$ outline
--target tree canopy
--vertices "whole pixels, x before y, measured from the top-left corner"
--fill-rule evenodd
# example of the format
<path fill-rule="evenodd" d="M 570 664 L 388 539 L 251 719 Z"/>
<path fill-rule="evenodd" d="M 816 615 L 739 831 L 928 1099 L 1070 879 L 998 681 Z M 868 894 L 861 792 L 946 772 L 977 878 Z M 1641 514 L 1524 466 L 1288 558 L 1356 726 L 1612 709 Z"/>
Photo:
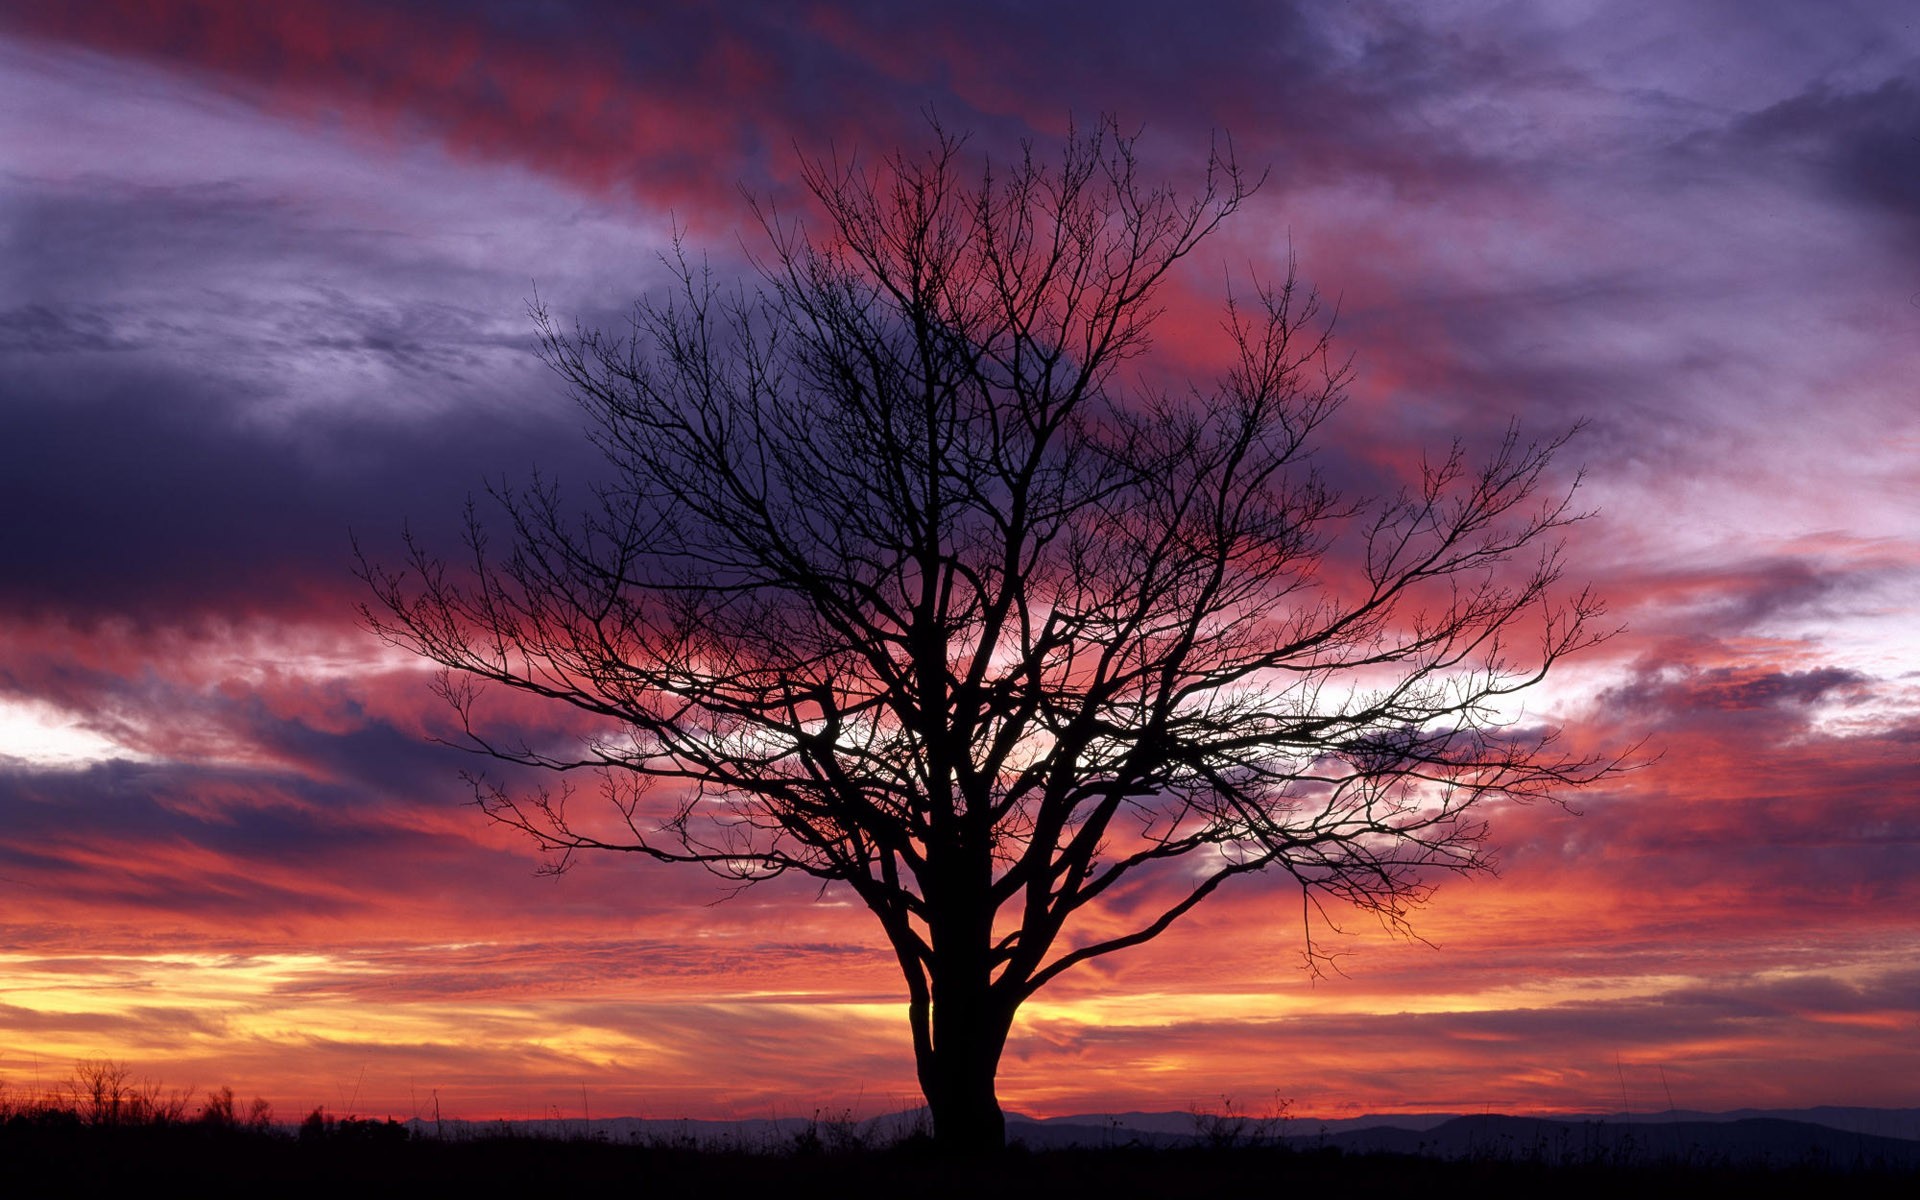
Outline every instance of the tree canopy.
<path fill-rule="evenodd" d="M 1231 354 L 1216 379 L 1178 395 L 1151 390 L 1140 371 L 1167 274 L 1245 203 L 1255 183 L 1217 151 L 1191 196 L 1145 182 L 1132 142 L 1109 123 L 1068 138 L 1059 156 L 972 166 L 963 140 L 936 129 L 931 149 L 879 162 L 807 161 L 803 178 L 818 211 L 810 227 L 768 210 L 757 282 L 725 284 L 678 252 L 673 295 L 640 301 L 625 332 L 565 327 L 535 305 L 544 356 L 579 401 L 611 472 L 577 509 L 550 479 L 493 490 L 497 513 L 471 516 L 465 556 L 451 563 L 416 543 L 398 566 L 363 560 L 374 630 L 445 668 L 439 684 L 477 750 L 515 764 L 600 774 L 594 794 L 479 784 L 483 808 L 557 854 L 619 850 L 752 881 L 794 871 L 852 890 L 877 917 L 904 973 L 917 1066 L 942 1143 L 994 1145 L 1003 1135 L 993 1076 L 1017 1006 L 1065 970 L 1157 936 L 1235 876 L 1283 871 L 1307 901 L 1327 895 L 1401 922 L 1433 873 L 1484 867 L 1484 801 L 1553 796 L 1614 770 L 1614 762 L 1561 749 L 1552 730 L 1517 722 L 1513 698 L 1604 633 L 1592 594 L 1564 586 L 1558 533 L 1579 515 L 1548 469 L 1568 433 L 1530 442 L 1512 427 L 1484 459 L 1451 446 L 1400 493 L 1368 500 L 1342 494 L 1312 452 L 1350 382 L 1319 299 L 1292 274 L 1224 307 Z M 596 735 L 564 746 L 514 738 L 489 725 L 477 704 L 489 683 L 544 697 L 599 718 Z M 1074 916 L 1146 884 L 1150 903 L 1124 931 L 1080 938 Z"/>

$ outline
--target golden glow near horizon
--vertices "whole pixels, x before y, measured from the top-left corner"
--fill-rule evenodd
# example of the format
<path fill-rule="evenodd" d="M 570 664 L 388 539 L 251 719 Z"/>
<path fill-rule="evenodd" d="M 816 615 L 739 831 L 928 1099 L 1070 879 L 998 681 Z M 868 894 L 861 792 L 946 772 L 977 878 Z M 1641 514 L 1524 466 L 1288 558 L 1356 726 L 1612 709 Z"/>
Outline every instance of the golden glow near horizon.
<path fill-rule="evenodd" d="M 203 1085 L 234 1081 L 277 1101 L 407 1115 L 417 1109 L 422 1081 L 443 1107 L 470 1118 L 538 1114 L 521 1095 L 544 1095 L 553 1085 L 509 1084 L 515 1075 L 579 1080 L 616 1106 L 638 1086 L 651 1096 L 682 1096 L 683 1115 L 754 1115 L 754 1100 L 714 1090 L 714 1055 L 734 1027 L 753 1039 L 786 1030 L 774 1043 L 732 1050 L 740 1067 L 765 1060 L 806 1075 L 857 1045 L 865 1062 L 836 1085 L 884 1108 L 912 1096 L 903 1044 L 904 1003 L 828 990 L 728 989 L 710 977 L 682 987 L 632 986 L 533 998 L 434 996 L 410 984 L 411 977 L 495 948 L 487 942 L 454 942 L 343 953 L 0 955 L 0 1005 L 31 1016 L 42 1031 L 32 1043 L 0 1050 L 0 1078 L 19 1090 L 33 1077 L 58 1079 L 69 1061 L 114 1057 L 150 1074 L 159 1063 L 187 1063 Z M 1250 1082 L 1245 1052 L 1191 1036 L 1194 1028 L 1240 1027 L 1253 1043 L 1276 1037 L 1291 1050 L 1274 1072 L 1358 1066 L 1345 1039 L 1318 1050 L 1287 1032 L 1293 1027 L 1382 1028 L 1420 1018 L 1487 1017 L 1617 1002 L 1650 1002 L 1709 981 L 1681 974 L 1577 976 L 1425 995 L 1349 988 L 1078 991 L 1064 987 L 1028 1002 L 1016 1023 L 1002 1085 L 1008 1106 L 1046 1116 L 1084 1110 L 1106 1093 L 1160 1094 L 1167 1108 L 1193 1103 L 1191 1080 L 1209 1076 L 1234 1080 L 1245 1097 L 1285 1090 L 1285 1079 Z M 1444 1069 L 1467 1046 L 1503 1042 L 1503 1035 L 1466 1029 L 1401 1050 L 1403 1063 Z M 1597 1085 L 1573 1066 L 1537 1064 L 1511 1077 L 1575 1098 Z M 1694 1039 L 1683 1053 L 1710 1057 L 1752 1050 L 1751 1038 Z M 1868 1012 L 1832 1022 L 1847 1031 L 1885 1031 L 1898 1019 Z M 1885 960 L 1856 963 L 1848 977 L 1866 985 L 1894 964 Z M 1760 984 L 1821 980 L 1819 973 L 1775 970 L 1756 977 Z M 1683 1062 L 1629 1053 L 1626 1060 L 1686 1074 Z M 1392 1096 L 1375 1095 L 1371 1107 L 1392 1108 Z M 861 1079 L 877 1063 L 885 1075 Z"/>

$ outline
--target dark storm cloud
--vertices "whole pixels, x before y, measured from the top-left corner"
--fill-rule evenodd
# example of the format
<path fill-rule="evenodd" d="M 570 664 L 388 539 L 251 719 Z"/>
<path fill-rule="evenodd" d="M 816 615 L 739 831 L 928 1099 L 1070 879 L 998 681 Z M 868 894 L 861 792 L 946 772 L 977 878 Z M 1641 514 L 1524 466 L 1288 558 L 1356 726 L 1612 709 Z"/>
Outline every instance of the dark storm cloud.
<path fill-rule="evenodd" d="M 427 528 L 444 527 L 465 492 L 477 488 L 487 470 L 524 465 L 551 425 L 503 414 L 482 421 L 448 420 L 391 425 L 320 418 L 303 422 L 292 437 L 244 423 L 244 404 L 214 381 L 168 370 L 77 369 L 15 362 L 0 389 L 0 555 L 19 567 L 0 576 L 0 606 L 15 614 L 56 612 L 75 621 L 113 614 L 146 624 L 339 605 L 338 618 L 350 620 L 350 527 L 382 540 L 411 511 Z M 567 457 L 571 443 L 551 444 L 548 460 Z"/>
<path fill-rule="evenodd" d="M 1420 112 L 1420 105 L 1488 80 L 1529 72 L 1525 48 L 1460 38 L 1437 42 L 1415 23 L 1381 9 L 1357 18 L 1247 0 L 1189 10 L 1144 3 L 901 5 L 873 2 L 736 8 L 687 4 L 412 5 L 402 9 L 327 0 L 261 8 L 202 0 L 155 6 L 89 0 L 10 15 L 17 32 L 92 45 L 228 80 L 287 107 L 336 106 L 379 125 L 420 122 L 458 150 L 527 163 L 590 186 L 687 199 L 722 196 L 735 178 L 778 191 L 791 182 L 790 144 L 878 150 L 919 140 L 928 108 L 1006 154 L 1026 135 L 1055 135 L 1072 114 L 1085 123 L 1106 111 L 1188 141 L 1219 128 L 1239 139 L 1256 168 L 1380 171 L 1422 187 L 1441 177 L 1491 179 L 1498 162 L 1470 153 Z"/>
<path fill-rule="evenodd" d="M 1599 703 L 1613 709 L 1630 709 L 1638 716 L 1680 713 L 1698 716 L 1708 712 L 1734 713 L 1801 709 L 1829 696 L 1864 693 L 1873 680 L 1858 671 L 1829 667 L 1793 672 L 1724 666 L 1690 670 L 1676 676 L 1666 665 L 1651 665 L 1637 681 L 1605 691 Z"/>
<path fill-rule="evenodd" d="M 1880 540 L 1815 536 L 1795 547 L 1797 554 L 1738 555 L 1678 565 L 1654 563 L 1644 556 L 1615 570 L 1606 585 L 1611 607 L 1629 624 L 1634 634 L 1670 666 L 1719 665 L 1712 661 L 1726 654 L 1725 642 L 1808 621 L 1832 621 L 1869 616 L 1912 586 L 1920 567 L 1911 551 Z M 1608 551 L 1600 528 L 1590 544 L 1595 551 Z M 1756 519 L 1755 541 L 1766 535 L 1765 523 Z M 1618 558 L 1632 551 L 1613 550 Z"/>
<path fill-rule="evenodd" d="M 39 303 L 28 304 L 0 313 L 0 354 L 57 354 L 125 349 L 131 346 L 118 333 L 110 316 L 100 309 L 75 306 L 57 308 Z"/>
<path fill-rule="evenodd" d="M 1726 143 L 1758 170 L 1778 171 L 1782 165 L 1797 166 L 1842 199 L 1875 213 L 1897 230 L 1909 249 L 1920 249 L 1920 89 L 1910 77 L 1889 80 L 1871 89 L 1848 90 L 1823 82 L 1798 95 L 1740 119 L 1728 131 Z"/>
<path fill-rule="evenodd" d="M 1894 970 L 1857 982 L 1816 975 L 1755 980 L 1732 980 L 1719 987 L 1690 986 L 1676 989 L 1662 998 L 1663 1003 L 1721 1012 L 1730 1017 L 1786 1016 L 1806 1013 L 1844 1015 L 1880 1012 L 1920 1013 L 1920 969 Z"/>
<path fill-rule="evenodd" d="M 726 177 L 747 173 L 758 140 L 755 117 L 820 96 L 824 83 L 861 75 L 859 65 L 829 51 L 825 62 L 799 62 L 796 85 L 785 98 L 769 95 L 767 43 L 791 53 L 815 44 L 792 34 L 793 9 L 756 10 L 757 17 L 694 5 L 404 6 L 305 0 L 269 8 L 200 0 L 158 6 L 85 0 L 75 5 L 11 12 L 5 18 L 21 34 L 75 42 L 201 74 L 271 107 L 330 111 L 357 125 L 435 135 L 461 153 L 524 163 L 590 187 L 623 191 L 639 186 L 691 198 L 713 196 L 715 161 L 727 162 Z M 787 139 L 774 136 L 777 154 Z"/>
<path fill-rule="evenodd" d="M 434 271 L 443 294 L 460 295 L 463 271 L 361 230 L 317 228 L 287 206 L 221 189 L 37 189 L 15 178 L 4 211 L 12 294 L 40 297 L 0 314 L 0 554 L 24 566 L 0 576 L 0 606 L 15 613 L 56 611 L 73 620 L 112 614 L 147 623 L 336 603 L 347 618 L 350 526 L 380 543 L 407 516 L 443 530 L 464 496 L 489 476 L 541 462 L 584 467 L 577 422 L 531 356 L 523 319 L 422 299 L 418 272 Z"/>
<path fill-rule="evenodd" d="M 382 889 L 373 886 L 395 861 L 410 861 L 422 874 L 451 851 L 444 842 L 409 828 L 389 798 L 384 813 L 348 790 L 278 773 L 115 762 L 76 771 L 0 770 L 0 807 L 6 832 L 0 839 L 0 874 L 54 890 L 68 904 L 111 910 L 127 904 L 154 914 L 252 920 L 301 913 L 340 913 L 380 902 Z"/>
<path fill-rule="evenodd" d="M 198 368 L 209 401 L 233 403 L 222 387 L 239 389 L 247 400 L 279 398 L 299 389 L 302 372 L 376 367 L 393 371 L 404 386 L 431 379 L 450 389 L 525 358 L 532 339 L 515 312 L 485 311 L 448 302 L 447 297 L 498 290 L 499 278 L 486 270 L 431 257 L 393 233 L 325 217 L 306 204 L 240 185 L 176 186 L 127 184 L 108 179 L 59 182 L 13 175 L 0 190 L 0 246 L 8 258 L 7 294 L 28 299 L 0 315 L 0 347 L 32 363 L 42 355 L 63 368 L 85 370 L 89 351 Z M 401 397 L 387 397 L 389 406 L 406 411 Z"/>

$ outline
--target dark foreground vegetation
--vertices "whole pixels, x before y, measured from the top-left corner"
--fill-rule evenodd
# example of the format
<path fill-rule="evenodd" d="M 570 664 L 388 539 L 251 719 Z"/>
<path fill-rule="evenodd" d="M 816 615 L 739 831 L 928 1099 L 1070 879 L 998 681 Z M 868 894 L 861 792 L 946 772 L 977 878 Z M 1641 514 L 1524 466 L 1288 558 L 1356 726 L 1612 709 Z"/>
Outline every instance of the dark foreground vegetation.
<path fill-rule="evenodd" d="M 1828 1162 L 1761 1168 L 1705 1163 L 1641 1167 L 1607 1160 L 1553 1163 L 1509 1153 L 1445 1160 L 1408 1154 L 1355 1152 L 1285 1143 L 1031 1150 L 1016 1147 L 995 1158 L 960 1161 L 940 1157 L 923 1137 L 881 1147 L 814 1128 L 760 1147 L 714 1148 L 666 1138 L 628 1142 L 519 1136 L 504 1132 L 451 1139 L 392 1121 L 311 1116 L 295 1129 L 218 1116 L 96 1122 L 84 1111 L 44 1107 L 0 1118 L 0 1195 L 306 1195 L 338 1197 L 482 1194 L 565 1195 L 577 1189 L 644 1197 L 987 1197 L 1129 1197 L 1464 1194 L 1475 1197 L 1699 1196 L 1806 1196 L 1842 1189 L 1851 1196 L 1913 1195 L 1920 1176 L 1911 1166 Z"/>

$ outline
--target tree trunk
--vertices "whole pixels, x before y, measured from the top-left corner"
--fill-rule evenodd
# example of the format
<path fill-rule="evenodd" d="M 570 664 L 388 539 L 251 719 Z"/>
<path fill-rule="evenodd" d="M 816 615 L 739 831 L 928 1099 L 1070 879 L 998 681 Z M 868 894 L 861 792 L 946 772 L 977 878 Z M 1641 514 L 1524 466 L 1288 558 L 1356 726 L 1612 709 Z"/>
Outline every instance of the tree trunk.
<path fill-rule="evenodd" d="M 944 1153 L 971 1158 L 999 1153 L 1005 1146 L 1005 1120 L 995 1092 L 995 1077 L 1013 1014 L 989 994 L 985 969 L 967 978 L 942 980 L 937 974 L 933 984 L 931 1045 L 918 1055 L 918 1074 L 932 1117 L 935 1146 Z"/>
<path fill-rule="evenodd" d="M 995 1078 L 1015 1007 L 993 989 L 992 908 L 988 895 L 992 864 L 979 842 L 962 841 L 940 858 L 937 897 L 928 923 L 932 953 L 926 975 L 930 1011 L 926 1038 L 916 1038 L 917 1071 L 932 1116 L 935 1147 L 947 1156 L 976 1157 L 997 1154 L 1005 1147 L 1005 1121 L 995 1093 Z"/>

